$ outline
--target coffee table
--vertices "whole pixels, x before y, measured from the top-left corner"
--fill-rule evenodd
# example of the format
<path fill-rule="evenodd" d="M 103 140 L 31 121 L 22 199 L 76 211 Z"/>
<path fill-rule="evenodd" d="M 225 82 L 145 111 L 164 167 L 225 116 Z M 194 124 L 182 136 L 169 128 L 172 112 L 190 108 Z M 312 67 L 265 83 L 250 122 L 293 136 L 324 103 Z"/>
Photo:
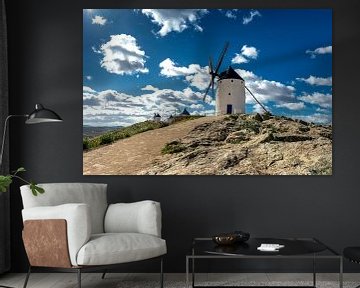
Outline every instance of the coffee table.
<path fill-rule="evenodd" d="M 214 243 L 211 238 L 194 238 L 190 254 L 186 256 L 186 287 L 205 287 L 203 286 L 195 285 L 195 260 L 208 259 L 237 259 L 241 260 L 248 259 L 257 259 L 261 260 L 272 259 L 293 259 L 297 260 L 308 259 L 312 260 L 313 278 L 313 285 L 309 286 L 292 286 L 295 287 L 312 287 L 316 288 L 316 260 L 324 259 L 335 260 L 339 261 L 339 287 L 343 288 L 343 260 L 342 255 L 338 254 L 337 252 L 315 238 L 249 238 L 248 242 L 225 246 L 220 246 Z M 278 244 L 285 246 L 276 252 L 264 252 L 256 249 L 263 243 Z M 192 282 L 190 286 L 189 279 L 190 269 L 191 268 Z M 248 287 L 246 286 L 230 286 L 232 287 Z M 228 286 L 221 286 L 224 287 L 230 287 Z"/>

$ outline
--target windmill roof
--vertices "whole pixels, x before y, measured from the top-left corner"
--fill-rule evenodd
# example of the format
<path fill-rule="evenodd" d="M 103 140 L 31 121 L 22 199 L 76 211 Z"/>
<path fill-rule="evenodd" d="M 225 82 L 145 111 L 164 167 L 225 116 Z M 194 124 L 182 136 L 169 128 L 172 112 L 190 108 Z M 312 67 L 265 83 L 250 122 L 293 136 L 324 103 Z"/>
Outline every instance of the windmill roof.
<path fill-rule="evenodd" d="M 183 111 L 180 115 L 190 115 L 190 114 L 185 107 Z"/>
<path fill-rule="evenodd" d="M 239 79 L 244 81 L 244 79 L 230 66 L 229 65 L 228 69 L 220 73 L 219 78 L 219 80 L 226 79 Z"/>

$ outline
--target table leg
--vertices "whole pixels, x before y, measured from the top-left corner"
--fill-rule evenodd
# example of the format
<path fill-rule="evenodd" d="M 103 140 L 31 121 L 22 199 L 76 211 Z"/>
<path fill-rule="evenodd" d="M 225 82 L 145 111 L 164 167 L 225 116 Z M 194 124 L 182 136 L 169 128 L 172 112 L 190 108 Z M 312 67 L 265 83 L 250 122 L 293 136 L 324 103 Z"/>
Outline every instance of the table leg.
<path fill-rule="evenodd" d="M 189 288 L 189 259 L 187 255 L 186 258 L 186 288 Z"/>
<path fill-rule="evenodd" d="M 313 286 L 316 287 L 316 257 L 314 253 L 313 260 Z"/>
<path fill-rule="evenodd" d="M 195 258 L 192 258 L 192 287 L 194 288 L 195 286 Z"/>
<path fill-rule="evenodd" d="M 342 288 L 343 288 L 343 257 L 340 257 L 340 266 L 339 281 L 339 287 Z"/>

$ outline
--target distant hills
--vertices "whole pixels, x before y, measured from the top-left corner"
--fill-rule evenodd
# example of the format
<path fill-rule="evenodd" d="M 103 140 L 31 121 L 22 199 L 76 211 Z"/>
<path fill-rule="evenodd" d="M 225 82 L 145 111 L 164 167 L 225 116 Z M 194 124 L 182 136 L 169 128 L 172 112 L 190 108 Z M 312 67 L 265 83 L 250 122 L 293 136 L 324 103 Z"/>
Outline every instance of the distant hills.
<path fill-rule="evenodd" d="M 110 131 L 122 128 L 121 126 L 110 126 L 112 127 L 106 126 L 101 127 L 95 126 L 97 127 L 93 126 L 84 125 L 83 128 L 83 138 L 87 137 L 90 138 L 98 136 Z"/>

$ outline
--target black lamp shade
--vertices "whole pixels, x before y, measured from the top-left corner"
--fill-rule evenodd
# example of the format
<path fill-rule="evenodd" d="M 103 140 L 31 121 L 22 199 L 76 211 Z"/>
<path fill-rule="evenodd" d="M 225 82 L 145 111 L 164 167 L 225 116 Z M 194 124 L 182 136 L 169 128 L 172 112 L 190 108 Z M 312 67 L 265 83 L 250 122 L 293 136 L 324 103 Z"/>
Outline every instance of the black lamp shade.
<path fill-rule="evenodd" d="M 27 120 L 24 122 L 27 124 L 34 124 L 50 122 L 61 122 L 63 121 L 61 117 L 55 112 L 49 109 L 45 108 L 40 104 L 36 104 L 35 106 L 35 110 L 29 114 Z"/>

